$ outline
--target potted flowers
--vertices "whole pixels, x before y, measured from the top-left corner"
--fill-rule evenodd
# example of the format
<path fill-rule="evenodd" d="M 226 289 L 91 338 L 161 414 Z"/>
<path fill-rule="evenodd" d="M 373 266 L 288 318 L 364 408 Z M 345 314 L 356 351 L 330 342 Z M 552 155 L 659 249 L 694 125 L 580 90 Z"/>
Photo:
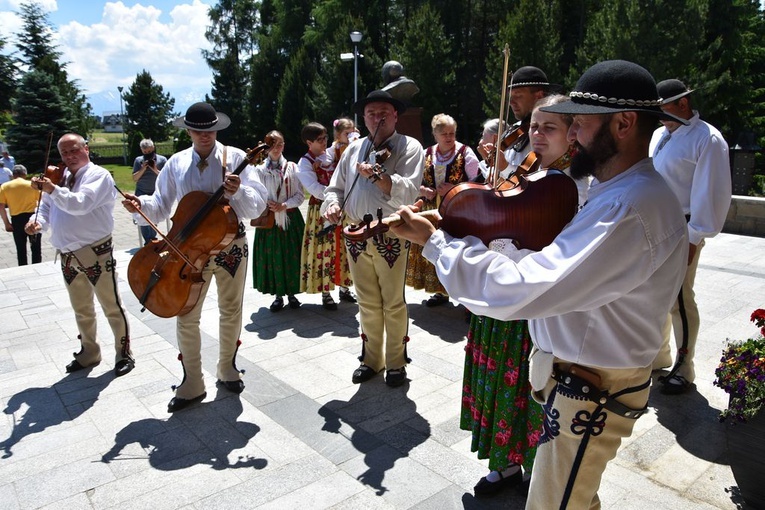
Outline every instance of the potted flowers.
<path fill-rule="evenodd" d="M 721 412 L 720 420 L 731 418 L 726 428 L 728 448 L 728 459 L 741 494 L 747 502 L 755 508 L 765 508 L 765 486 L 762 482 L 763 460 L 765 456 L 765 337 L 765 310 L 757 309 L 752 313 L 751 320 L 760 330 L 760 334 L 756 337 L 744 341 L 732 342 L 724 349 L 722 358 L 715 372 L 716 377 L 714 384 L 730 394 L 728 408 Z"/>

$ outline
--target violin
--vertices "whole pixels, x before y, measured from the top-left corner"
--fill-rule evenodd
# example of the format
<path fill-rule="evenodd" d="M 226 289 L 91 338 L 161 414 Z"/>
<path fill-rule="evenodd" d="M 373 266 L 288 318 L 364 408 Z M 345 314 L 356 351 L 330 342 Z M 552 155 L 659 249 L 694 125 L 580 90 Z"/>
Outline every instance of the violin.
<path fill-rule="evenodd" d="M 372 152 L 370 155 L 369 161 L 373 161 L 372 174 L 369 179 L 373 183 L 380 180 L 385 172 L 385 168 L 382 166 L 391 155 L 391 150 L 387 147 L 383 147 L 382 149 Z"/>
<path fill-rule="evenodd" d="M 366 214 L 363 219 L 361 224 L 351 224 L 345 227 L 342 234 L 345 239 L 352 242 L 361 242 L 372 237 L 379 238 L 392 227 L 400 225 L 403 221 L 399 214 L 393 214 L 387 217 L 383 218 L 382 209 L 377 209 L 377 219 L 374 219 L 373 214 Z M 416 213 L 426 218 L 437 227 L 441 218 L 437 210 L 429 210 Z"/>
<path fill-rule="evenodd" d="M 198 302 L 205 282 L 201 275 L 209 259 L 217 254 L 234 240 L 238 232 L 239 218 L 224 196 L 224 189 L 222 184 L 214 194 L 201 191 L 190 192 L 181 199 L 172 218 L 173 226 L 167 234 L 162 234 L 140 209 L 136 210 L 160 236 L 162 240 L 153 240 L 135 253 L 128 266 L 128 281 L 133 292 L 143 307 L 141 311 L 147 309 L 157 316 L 166 318 L 184 315 L 191 311 Z M 240 174 L 248 164 L 256 164 L 273 145 L 274 139 L 267 136 L 265 142 L 247 152 L 241 164 L 233 172 L 234 176 Z"/>

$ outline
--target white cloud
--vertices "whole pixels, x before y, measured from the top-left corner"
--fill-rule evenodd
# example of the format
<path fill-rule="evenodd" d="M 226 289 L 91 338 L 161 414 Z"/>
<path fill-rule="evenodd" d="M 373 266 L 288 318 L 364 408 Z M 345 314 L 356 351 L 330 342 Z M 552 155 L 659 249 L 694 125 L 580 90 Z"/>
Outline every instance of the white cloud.
<path fill-rule="evenodd" d="M 211 72 L 201 55 L 201 50 L 212 48 L 204 36 L 209 20 L 207 13 L 210 6 L 199 0 L 177 0 L 187 2 L 175 6 L 167 13 L 156 7 L 138 4 L 128 7 L 121 1 L 104 3 L 100 21 L 88 25 L 75 20 L 58 25 L 53 41 L 61 53 L 61 61 L 66 63 L 70 78 L 76 80 L 93 105 L 95 114 L 101 114 L 103 110 L 119 110 L 118 85 L 127 88 L 134 82 L 136 75 L 144 69 L 150 73 L 153 79 L 176 99 L 176 109 L 183 110 L 187 105 L 204 98 L 204 93 L 209 93 L 212 79 Z M 17 33 L 23 26 L 15 12 L 24 0 L 0 0 L 0 21 L 9 43 L 13 42 L 12 34 Z M 59 10 L 56 0 L 37 0 L 47 13 Z M 6 46 L 6 53 L 15 48 Z"/>
<path fill-rule="evenodd" d="M 128 87 L 134 81 L 137 74 L 145 69 L 165 90 L 197 88 L 209 90 L 211 79 L 210 70 L 201 56 L 201 48 L 211 48 L 204 36 L 205 28 L 209 21 L 207 15 L 209 6 L 197 0 L 190 4 L 179 5 L 170 10 L 170 22 L 164 23 L 159 19 L 162 13 L 158 8 L 138 4 L 128 8 L 121 2 L 109 2 L 105 4 L 101 22 L 86 27 L 75 21 L 59 26 L 57 43 L 71 77 L 77 79 L 88 95 L 112 91 L 118 86 Z"/>

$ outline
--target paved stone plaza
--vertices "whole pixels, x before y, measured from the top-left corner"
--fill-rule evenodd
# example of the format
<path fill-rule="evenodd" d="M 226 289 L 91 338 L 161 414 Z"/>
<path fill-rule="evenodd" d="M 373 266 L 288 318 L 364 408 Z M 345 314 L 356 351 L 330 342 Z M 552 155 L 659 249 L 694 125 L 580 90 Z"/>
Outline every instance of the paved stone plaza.
<path fill-rule="evenodd" d="M 143 313 L 125 281 L 127 264 L 140 239 L 129 215 L 118 204 L 114 237 L 122 295 L 130 317 L 136 369 L 125 377 L 114 379 L 109 328 L 99 309 L 99 332 L 105 360 L 92 370 L 66 375 L 64 368 L 79 347 L 74 318 L 59 269 L 46 237 L 42 264 L 18 268 L 11 234 L 0 237 L 0 442 L 0 509 L 46 508 L 211 509 L 252 508 L 295 509 L 381 509 L 524 508 L 524 495 L 514 490 L 493 499 L 475 500 L 471 489 L 487 468 L 470 451 L 470 434 L 459 429 L 460 393 L 466 329 L 463 308 L 450 305 L 433 309 L 424 307 L 425 292 L 407 290 L 410 307 L 409 384 L 392 390 L 379 377 L 361 386 L 350 384 L 360 347 L 356 306 L 341 302 L 337 311 L 324 311 L 320 295 L 298 295 L 304 306 L 274 314 L 267 309 L 273 297 L 259 294 L 248 283 L 238 365 L 245 370 L 246 390 L 239 396 L 215 390 L 217 311 L 214 291 L 208 295 L 202 320 L 204 365 L 208 395 L 202 404 L 170 416 L 165 409 L 182 375 L 175 340 L 175 321 Z M 651 411 L 637 422 L 635 432 L 606 471 L 600 493 L 604 509 L 744 509 L 726 460 L 724 427 L 716 418 L 727 398 L 711 381 L 726 338 L 742 338 L 756 333 L 748 318 L 755 308 L 765 306 L 765 239 L 723 234 L 706 243 L 698 270 L 697 295 L 703 317 L 697 356 L 697 392 L 668 398 L 653 389 L 649 404 Z"/>

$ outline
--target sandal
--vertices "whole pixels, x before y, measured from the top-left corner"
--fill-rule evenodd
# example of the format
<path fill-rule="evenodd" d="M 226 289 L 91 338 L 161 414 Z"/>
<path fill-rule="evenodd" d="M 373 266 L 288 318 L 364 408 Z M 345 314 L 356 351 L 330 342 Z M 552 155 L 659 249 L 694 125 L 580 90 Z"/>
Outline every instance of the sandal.
<path fill-rule="evenodd" d="M 301 305 L 300 301 L 293 295 L 289 295 L 288 298 L 289 305 L 291 309 L 296 309 L 300 307 Z"/>
<path fill-rule="evenodd" d="M 277 312 L 283 309 L 284 305 L 284 302 L 282 297 L 278 295 L 270 306 L 270 311 L 273 312 Z"/>
<path fill-rule="evenodd" d="M 325 292 L 322 296 L 322 305 L 324 309 L 329 310 L 337 310 L 337 305 L 330 294 Z"/>
<path fill-rule="evenodd" d="M 342 288 L 339 292 L 339 301 L 342 301 L 350 303 L 357 303 L 357 299 L 356 298 L 349 289 L 342 290 Z"/>

